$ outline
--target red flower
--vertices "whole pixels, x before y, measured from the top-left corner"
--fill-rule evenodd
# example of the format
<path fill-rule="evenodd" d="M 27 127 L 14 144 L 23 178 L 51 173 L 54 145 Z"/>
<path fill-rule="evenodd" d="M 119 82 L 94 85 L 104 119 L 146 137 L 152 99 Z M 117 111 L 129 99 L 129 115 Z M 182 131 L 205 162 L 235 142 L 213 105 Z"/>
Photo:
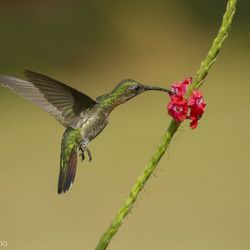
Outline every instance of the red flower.
<path fill-rule="evenodd" d="M 192 82 L 192 77 L 187 77 L 182 81 L 182 85 L 183 85 L 185 89 L 185 93 L 184 93 L 185 95 L 189 86 Z"/>
<path fill-rule="evenodd" d="M 186 119 L 188 110 L 187 102 L 185 98 L 183 96 L 177 95 L 172 95 L 169 103 L 167 106 L 168 111 L 169 115 L 173 117 L 177 122 L 180 122 Z"/>
<path fill-rule="evenodd" d="M 172 93 L 170 94 L 171 98 L 169 103 L 167 106 L 168 111 L 169 115 L 173 117 L 177 122 L 181 122 L 185 120 L 186 119 L 191 119 L 190 126 L 192 129 L 196 128 L 198 124 L 198 121 L 201 117 L 204 112 L 206 104 L 205 103 L 201 92 L 196 90 L 193 91 L 190 96 L 188 100 L 184 97 L 187 91 L 188 87 L 192 82 L 192 78 L 191 77 L 187 77 L 182 81 L 178 83 L 174 83 L 171 87 L 171 91 Z M 188 116 L 188 112 L 189 110 L 189 114 Z"/>
<path fill-rule="evenodd" d="M 171 90 L 172 94 L 170 95 L 178 95 L 183 96 L 185 95 L 189 85 L 191 84 L 192 80 L 192 78 L 190 77 L 185 78 L 182 82 L 176 83 L 175 83 L 171 86 Z"/>
<path fill-rule="evenodd" d="M 193 91 L 188 101 L 188 104 L 187 104 L 190 109 L 190 113 L 189 117 L 191 120 L 190 126 L 192 129 L 196 128 L 198 124 L 198 120 L 201 118 L 203 113 L 204 113 L 206 105 L 203 98 L 201 91 L 195 91 L 197 90 Z"/>
<path fill-rule="evenodd" d="M 191 119 L 190 126 L 193 130 L 194 129 L 197 127 L 198 123 L 198 119 L 193 119 L 192 121 Z"/>

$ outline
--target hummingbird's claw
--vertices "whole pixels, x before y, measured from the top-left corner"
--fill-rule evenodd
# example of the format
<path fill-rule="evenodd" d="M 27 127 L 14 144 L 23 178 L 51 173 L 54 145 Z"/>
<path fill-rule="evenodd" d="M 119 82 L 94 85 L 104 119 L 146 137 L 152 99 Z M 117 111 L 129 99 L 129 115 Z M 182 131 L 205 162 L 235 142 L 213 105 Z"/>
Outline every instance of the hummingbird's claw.
<path fill-rule="evenodd" d="M 85 157 L 85 154 L 83 153 L 87 152 L 88 158 L 90 162 L 92 160 L 92 156 L 90 150 L 86 147 L 80 147 L 80 151 L 81 151 L 79 155 L 80 158 L 81 156 L 81 160 L 84 161 Z"/>
<path fill-rule="evenodd" d="M 81 160 L 84 161 L 85 157 L 84 153 L 80 148 L 81 151 L 79 155 L 80 158 L 81 156 Z"/>
<path fill-rule="evenodd" d="M 89 161 L 92 161 L 92 156 L 90 150 L 87 148 L 86 147 L 86 151 L 88 155 Z"/>

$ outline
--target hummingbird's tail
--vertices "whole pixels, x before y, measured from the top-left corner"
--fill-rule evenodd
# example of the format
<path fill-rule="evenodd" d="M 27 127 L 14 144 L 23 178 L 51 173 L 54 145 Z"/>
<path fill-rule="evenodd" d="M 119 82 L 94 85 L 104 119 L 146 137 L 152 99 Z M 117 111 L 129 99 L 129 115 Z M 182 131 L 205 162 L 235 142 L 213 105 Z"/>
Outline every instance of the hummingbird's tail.
<path fill-rule="evenodd" d="M 77 157 L 78 147 L 79 143 L 80 133 L 78 129 L 67 128 L 63 136 L 61 146 L 61 147 L 60 170 L 58 184 L 58 194 L 65 193 L 70 188 L 74 181 L 77 167 Z"/>

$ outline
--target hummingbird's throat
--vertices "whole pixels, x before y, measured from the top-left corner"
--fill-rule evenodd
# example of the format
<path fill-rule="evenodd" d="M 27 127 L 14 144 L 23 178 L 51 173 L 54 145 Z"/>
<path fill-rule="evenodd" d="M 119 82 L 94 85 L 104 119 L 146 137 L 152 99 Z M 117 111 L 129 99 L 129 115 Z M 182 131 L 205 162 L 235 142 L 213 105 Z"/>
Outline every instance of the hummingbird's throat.
<path fill-rule="evenodd" d="M 119 96 L 116 94 L 111 92 L 111 93 L 106 94 L 98 97 L 97 100 L 97 101 L 101 107 L 110 109 L 111 110 L 112 110 L 117 106 L 125 102 L 126 102 L 126 98 L 123 96 Z"/>

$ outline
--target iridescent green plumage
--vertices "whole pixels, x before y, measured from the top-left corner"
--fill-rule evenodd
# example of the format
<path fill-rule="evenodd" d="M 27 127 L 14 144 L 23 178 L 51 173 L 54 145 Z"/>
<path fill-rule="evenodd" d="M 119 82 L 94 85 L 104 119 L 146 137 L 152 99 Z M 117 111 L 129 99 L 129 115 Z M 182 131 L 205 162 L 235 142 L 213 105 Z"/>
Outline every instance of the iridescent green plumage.
<path fill-rule="evenodd" d="M 77 155 L 78 149 L 81 139 L 81 129 L 75 129 L 68 127 L 65 131 L 62 139 L 61 146 L 60 167 L 59 179 L 58 184 L 58 193 L 66 192 L 74 181 L 77 165 Z"/>
<path fill-rule="evenodd" d="M 101 96 L 94 100 L 88 96 L 56 80 L 44 75 L 30 71 L 24 71 L 28 81 L 22 80 L 18 78 L 10 76 L 0 75 L 0 84 L 8 88 L 32 102 L 53 116 L 62 124 L 66 127 L 61 144 L 60 171 L 58 185 L 58 193 L 66 192 L 74 181 L 76 172 L 78 152 L 81 151 L 82 160 L 85 158 L 84 153 L 87 152 L 91 161 L 91 155 L 87 144 L 96 137 L 105 127 L 108 123 L 108 117 L 111 111 L 117 106 L 125 102 L 143 92 L 149 90 L 156 90 L 170 92 L 166 89 L 157 87 L 146 86 L 134 80 L 128 79 L 121 82 L 109 93 Z"/>

